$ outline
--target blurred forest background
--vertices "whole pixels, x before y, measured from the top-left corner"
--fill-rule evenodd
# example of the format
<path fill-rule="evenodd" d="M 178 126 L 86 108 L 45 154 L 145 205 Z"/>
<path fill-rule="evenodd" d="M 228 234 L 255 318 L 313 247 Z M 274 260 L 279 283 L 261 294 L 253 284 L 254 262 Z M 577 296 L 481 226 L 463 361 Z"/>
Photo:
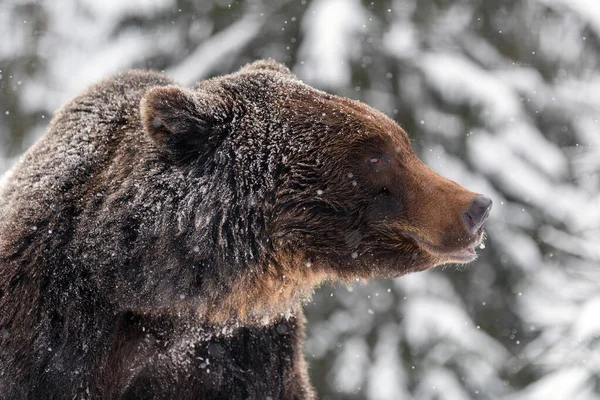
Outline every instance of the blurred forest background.
<path fill-rule="evenodd" d="M 351 287 L 322 287 L 306 309 L 309 321 L 306 348 L 313 381 L 321 399 L 497 399 L 516 400 L 561 399 L 577 400 L 600 399 L 600 3 L 596 0 L 391 0 L 375 1 L 343 0 L 126 0 L 0 0 L 0 172 L 5 171 L 44 131 L 55 109 L 84 87 L 116 71 L 134 67 L 164 70 L 184 85 L 212 76 L 227 73 L 255 59 L 270 57 L 287 64 L 302 80 L 318 88 L 363 101 L 390 115 L 408 131 L 420 156 L 437 171 L 471 189 L 492 197 L 495 204 L 488 226 L 489 238 L 479 260 L 467 268 L 448 267 L 389 281 L 376 281 Z"/>

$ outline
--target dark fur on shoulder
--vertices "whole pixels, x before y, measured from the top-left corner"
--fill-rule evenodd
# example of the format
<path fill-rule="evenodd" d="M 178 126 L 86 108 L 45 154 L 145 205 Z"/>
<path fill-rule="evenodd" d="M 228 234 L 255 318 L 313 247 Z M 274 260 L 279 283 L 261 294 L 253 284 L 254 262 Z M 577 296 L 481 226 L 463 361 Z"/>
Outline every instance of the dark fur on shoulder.
<path fill-rule="evenodd" d="M 123 73 L 97 84 L 64 106 L 56 115 L 47 132 L 11 171 L 0 188 L 0 398 L 71 398 L 298 399 L 313 399 L 302 354 L 303 326 L 302 303 L 323 280 L 397 276 L 454 260 L 456 250 L 481 240 L 465 230 L 460 214 L 476 196 L 430 171 L 415 157 L 406 134 L 391 120 L 364 104 L 323 93 L 298 81 L 285 66 L 269 61 L 258 61 L 233 74 L 200 82 L 192 89 L 181 88 L 159 73 L 136 71 Z"/>

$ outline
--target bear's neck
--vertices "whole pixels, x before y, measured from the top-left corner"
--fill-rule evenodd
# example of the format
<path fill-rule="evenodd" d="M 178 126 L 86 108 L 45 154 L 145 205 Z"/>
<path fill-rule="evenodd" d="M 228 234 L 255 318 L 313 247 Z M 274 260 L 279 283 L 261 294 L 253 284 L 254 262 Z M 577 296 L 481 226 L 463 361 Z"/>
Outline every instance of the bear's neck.
<path fill-rule="evenodd" d="M 203 172 L 197 177 L 183 176 L 176 186 L 184 195 L 172 203 L 173 209 L 162 209 L 162 215 L 178 216 L 178 221 L 165 220 L 165 225 L 173 234 L 162 236 L 173 248 L 170 254 L 188 254 L 177 261 L 187 263 L 187 270 L 191 267 L 199 278 L 198 283 L 192 278 L 178 280 L 191 285 L 198 284 L 199 288 L 188 290 L 192 294 L 181 301 L 187 309 L 195 309 L 199 319 L 213 325 L 267 325 L 275 320 L 293 315 L 312 295 L 315 288 L 329 278 L 326 269 L 311 264 L 304 254 L 276 250 L 271 239 L 274 235 L 269 229 L 268 222 L 273 213 L 273 195 L 278 185 L 278 172 L 265 166 L 262 172 L 251 169 L 260 167 L 240 164 L 242 160 L 224 156 L 220 163 L 197 168 Z"/>
<path fill-rule="evenodd" d="M 98 280 L 105 284 L 112 300 L 121 304 L 120 309 L 143 309 L 148 311 L 176 307 L 183 313 L 193 312 L 198 320 L 220 325 L 265 325 L 276 319 L 294 314 L 311 296 L 315 288 L 328 278 L 327 269 L 311 264 L 304 254 L 275 250 L 268 222 L 272 215 L 273 195 L 278 184 L 277 172 L 267 168 L 261 173 L 237 164 L 232 157 L 223 157 L 220 161 L 190 170 L 156 164 L 155 160 L 148 160 L 149 165 L 131 166 L 131 174 L 136 175 L 136 167 L 144 171 L 170 169 L 167 173 L 156 174 L 141 184 L 131 187 L 115 186 L 118 193 L 106 194 L 107 199 L 126 197 L 125 207 L 112 220 L 98 219 L 96 215 L 88 216 L 100 232 L 125 232 L 123 242 L 132 247 L 126 252 L 111 244 L 114 235 L 100 238 L 97 244 L 83 246 L 99 260 L 111 259 L 111 254 L 121 254 L 120 262 L 109 264 Z M 127 272 L 128 285 L 124 287 L 106 277 L 120 275 Z"/>

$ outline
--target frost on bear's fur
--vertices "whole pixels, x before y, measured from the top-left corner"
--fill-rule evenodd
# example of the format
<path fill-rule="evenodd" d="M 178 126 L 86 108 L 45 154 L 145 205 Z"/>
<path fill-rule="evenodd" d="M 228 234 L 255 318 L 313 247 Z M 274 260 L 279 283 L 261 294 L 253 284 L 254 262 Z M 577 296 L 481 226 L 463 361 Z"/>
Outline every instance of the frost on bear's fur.
<path fill-rule="evenodd" d="M 13 169 L 0 189 L 0 398 L 69 398 L 286 399 L 313 399 L 302 351 L 304 317 L 300 306 L 323 281 L 394 277 L 449 262 L 467 262 L 474 259 L 473 247 L 483 238 L 481 226 L 468 219 L 477 195 L 434 173 L 415 157 L 406 133 L 390 119 L 362 103 L 320 92 L 300 82 L 286 67 L 271 61 L 257 61 L 230 75 L 205 80 L 190 89 L 181 88 L 162 74 L 139 71 L 124 72 L 89 88 L 58 111 L 48 130 Z"/>

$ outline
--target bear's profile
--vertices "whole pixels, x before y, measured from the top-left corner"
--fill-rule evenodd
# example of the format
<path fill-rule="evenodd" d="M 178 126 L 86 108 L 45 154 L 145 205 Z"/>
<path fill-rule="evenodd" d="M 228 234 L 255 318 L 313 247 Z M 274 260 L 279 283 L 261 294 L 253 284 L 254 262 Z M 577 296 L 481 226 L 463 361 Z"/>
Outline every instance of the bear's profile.
<path fill-rule="evenodd" d="M 271 61 L 257 61 L 232 74 L 200 82 L 192 89 L 181 88 L 160 73 L 134 71 L 122 73 L 89 88 L 58 111 L 46 133 L 7 175 L 0 189 L 0 399 L 126 398 L 131 399 L 314 399 L 302 351 L 303 323 L 302 304 L 322 281 L 398 276 L 448 262 L 472 262 L 492 201 L 435 174 L 414 155 L 407 134 L 392 120 L 363 103 L 331 95 L 304 85 L 284 66 Z"/>

